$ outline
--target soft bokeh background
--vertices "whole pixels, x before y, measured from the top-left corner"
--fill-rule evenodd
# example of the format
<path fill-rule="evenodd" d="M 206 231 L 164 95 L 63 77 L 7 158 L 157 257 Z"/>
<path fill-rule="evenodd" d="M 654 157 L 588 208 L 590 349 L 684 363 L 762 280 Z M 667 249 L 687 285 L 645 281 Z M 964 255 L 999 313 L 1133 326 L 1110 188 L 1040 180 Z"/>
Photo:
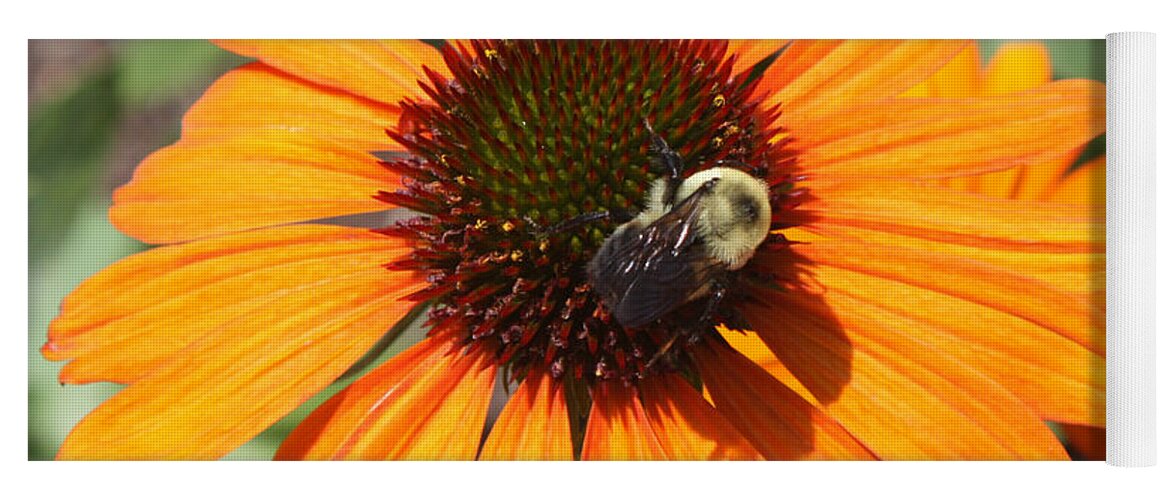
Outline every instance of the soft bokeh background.
<path fill-rule="evenodd" d="M 104 41 L 69 40 L 32 40 L 28 41 L 29 87 L 29 182 L 28 453 L 29 460 L 51 459 L 72 426 L 94 407 L 117 391 L 118 386 L 106 383 L 64 387 L 55 382 L 59 365 L 43 360 L 37 351 L 45 340 L 45 332 L 62 298 L 84 279 L 114 261 L 149 247 L 117 232 L 105 218 L 112 190 L 129 179 L 135 167 L 147 154 L 178 139 L 182 114 L 217 76 L 247 60 L 221 50 L 206 41 L 166 40 Z M 1105 81 L 1105 40 L 1048 40 L 1056 78 L 1090 78 Z M 232 459 L 269 459 L 281 440 L 304 415 L 333 392 L 328 390 L 227 458 Z M 418 338 L 414 335 L 402 335 L 384 356 L 390 356 Z M 992 40 L 981 42 L 981 54 L 987 59 L 1003 41 Z M 1101 154 L 1105 144 L 1101 139 L 1092 143 L 1084 158 Z"/>

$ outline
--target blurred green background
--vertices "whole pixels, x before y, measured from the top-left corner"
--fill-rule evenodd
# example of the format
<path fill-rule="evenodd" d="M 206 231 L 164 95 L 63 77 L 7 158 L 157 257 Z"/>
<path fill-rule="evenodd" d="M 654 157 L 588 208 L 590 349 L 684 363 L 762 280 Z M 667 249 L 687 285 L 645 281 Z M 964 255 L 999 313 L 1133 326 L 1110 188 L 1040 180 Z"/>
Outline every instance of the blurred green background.
<path fill-rule="evenodd" d="M 118 390 L 114 383 L 64 387 L 55 382 L 59 365 L 45 361 L 37 352 L 45 340 L 45 332 L 62 298 L 84 279 L 118 259 L 148 247 L 117 232 L 105 219 L 112 189 L 128 181 L 136 165 L 149 153 L 178 139 L 182 114 L 217 76 L 246 61 L 203 41 L 167 40 L 105 41 L 69 40 L 29 40 L 29 206 L 28 455 L 30 460 L 51 459 L 72 426 L 95 406 Z M 1105 81 L 1105 40 L 1061 40 L 1049 42 L 1056 78 L 1085 77 Z M 329 396 L 324 393 L 228 457 L 232 459 L 269 459 L 282 439 L 308 410 Z M 987 59 L 1003 41 L 993 40 L 981 42 L 982 55 Z M 1101 154 L 1105 142 L 1096 140 L 1085 157 Z M 410 344 L 411 338 L 401 338 L 395 344 Z M 393 345 L 387 356 L 400 349 Z"/>

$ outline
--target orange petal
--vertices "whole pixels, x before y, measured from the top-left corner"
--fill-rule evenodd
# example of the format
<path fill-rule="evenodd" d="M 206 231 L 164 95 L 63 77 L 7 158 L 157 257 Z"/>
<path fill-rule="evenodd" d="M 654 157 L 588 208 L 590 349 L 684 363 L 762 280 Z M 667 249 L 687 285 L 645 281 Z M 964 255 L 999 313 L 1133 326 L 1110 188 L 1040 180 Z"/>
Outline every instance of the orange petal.
<path fill-rule="evenodd" d="M 167 243 L 190 240 L 224 233 L 314 219 L 385 210 L 392 207 L 373 198 L 380 190 L 394 191 L 400 184 L 400 177 L 379 165 L 375 157 L 295 130 L 256 130 L 252 132 L 205 140 L 185 140 L 156 152 L 143 161 L 131 182 L 115 191 L 110 217 L 114 225 L 124 232 L 148 243 Z"/>
<path fill-rule="evenodd" d="M 728 420 L 708 403 L 699 392 L 676 374 L 647 377 L 640 385 L 647 416 L 653 431 L 666 456 L 672 460 L 754 460 L 763 458 Z"/>
<path fill-rule="evenodd" d="M 862 445 L 833 419 L 771 376 L 759 366 L 732 349 L 718 346 L 710 349 L 700 348 L 693 352 L 705 386 L 709 389 L 717 410 L 727 418 L 753 445 L 767 460 L 809 459 L 822 460 L 864 460 L 874 458 L 873 454 Z"/>
<path fill-rule="evenodd" d="M 640 401 L 633 389 L 626 387 L 620 382 L 598 383 L 593 390 L 593 404 L 586 428 L 581 458 L 585 460 L 665 460 L 669 458 L 662 446 L 657 439 L 653 428 Z"/>
<path fill-rule="evenodd" d="M 1054 159 L 1028 164 L 1017 168 L 961 178 L 947 179 L 951 181 L 967 181 L 962 189 L 996 198 L 1030 200 L 1039 200 L 1059 182 L 1075 159 L 1082 153 L 1080 147 Z"/>
<path fill-rule="evenodd" d="M 1100 421 L 1105 388 L 1103 374 L 1104 358 L 1065 338 L 1029 322 L 974 303 L 910 285 L 826 267 L 816 267 L 809 278 L 828 291 L 821 298 L 800 300 L 768 295 L 778 300 L 765 306 L 747 306 L 745 313 L 758 328 L 761 338 L 781 366 L 767 365 L 771 373 L 782 367 L 791 374 L 781 373 L 778 379 L 792 386 L 787 377 L 796 378 L 822 403 L 829 404 L 838 399 L 856 372 L 851 366 L 853 338 L 861 334 L 847 329 L 834 307 L 843 302 L 847 308 L 860 301 L 881 305 L 892 318 L 890 324 L 912 323 L 907 332 L 914 332 L 916 347 L 901 352 L 918 355 L 922 366 L 943 366 L 944 358 L 953 358 L 1012 393 L 1042 419 L 1091 423 Z M 731 333 L 725 337 L 739 350 L 756 361 L 771 357 L 744 339 L 749 336 Z"/>
<path fill-rule="evenodd" d="M 986 306 L 1023 319 L 1059 334 L 1098 354 L 1103 354 L 1101 334 L 1105 316 L 1087 298 L 1062 292 L 1034 278 L 979 261 L 910 247 L 889 247 L 868 242 L 839 239 L 825 239 L 791 247 L 794 253 L 818 266 L 825 266 L 904 283 Z"/>
<path fill-rule="evenodd" d="M 222 47 L 241 55 L 258 59 L 265 64 L 285 72 L 321 85 L 386 104 L 397 106 L 405 98 L 426 99 L 417 82 L 429 81 L 421 68 L 425 66 L 444 76 L 450 76 L 438 50 L 418 40 L 231 40 L 215 42 Z"/>
<path fill-rule="evenodd" d="M 296 78 L 259 63 L 252 63 L 236 69 L 219 78 L 190 109 L 183 119 L 183 137 L 204 139 L 254 133 L 257 128 L 290 131 L 335 143 L 359 152 L 402 149 L 387 137 L 385 130 L 398 122 L 399 114 L 395 108 Z"/>
<path fill-rule="evenodd" d="M 1053 160 L 1040 162 L 1023 167 L 1020 176 L 1010 190 L 998 189 L 988 189 L 984 191 L 993 196 L 1008 197 L 1029 200 L 1038 200 L 1043 198 L 1066 174 L 1071 166 L 1082 153 L 1085 148 L 1079 148 Z"/>
<path fill-rule="evenodd" d="M 1051 80 L 1051 70 L 1046 47 L 1040 43 L 1014 43 L 1003 44 L 982 73 L 979 82 L 972 95 L 1003 95 L 1040 87 Z M 1048 186 L 1061 175 L 1081 151 L 1073 151 L 1057 159 L 1023 166 L 1019 168 L 987 174 L 970 178 L 969 190 L 1003 198 L 1036 199 L 1040 189 Z"/>
<path fill-rule="evenodd" d="M 838 115 L 848 109 L 873 101 L 896 96 L 932 75 L 958 54 L 969 43 L 964 41 L 942 40 L 849 40 L 834 46 L 829 53 L 822 52 L 829 44 L 813 47 L 810 55 L 824 54 L 814 61 L 804 58 L 805 51 L 799 51 L 791 58 L 801 60 L 802 71 L 790 78 L 789 72 L 798 68 L 783 68 L 790 58 L 776 61 L 777 70 L 766 72 L 764 85 L 775 90 L 765 102 L 766 106 L 781 103 L 784 111 L 780 118 L 781 122 L 794 130 L 802 130 L 811 121 Z"/>
<path fill-rule="evenodd" d="M 979 95 L 980 77 L 980 58 L 978 44 L 971 42 L 966 45 L 955 58 L 950 61 L 934 74 L 905 92 L 900 96 L 905 97 L 970 97 Z"/>
<path fill-rule="evenodd" d="M 384 270 L 381 266 L 404 255 L 408 250 L 401 240 L 361 229 L 306 225 L 253 231 L 181 245 L 157 248 L 123 259 L 86 280 L 63 301 L 60 314 L 49 326 L 49 340 L 42 352 L 49 360 L 73 360 L 61 370 L 60 379 L 63 383 L 82 383 L 107 380 L 128 384 L 173 361 L 178 352 L 236 322 L 255 316 L 273 316 L 292 296 L 334 283 L 360 291 L 362 287 L 397 297 L 417 284 L 413 276 Z"/>
<path fill-rule="evenodd" d="M 989 380 L 1012 394 L 1030 408 L 1020 413 L 1033 413 L 1025 423 L 1041 419 L 1069 422 L 1101 423 L 1105 394 L 1104 357 L 1068 339 L 1023 320 L 992 309 L 925 289 L 842 270 L 823 267 L 814 271 L 813 279 L 830 290 L 823 299 L 846 325 L 850 338 L 869 337 L 869 342 L 885 343 L 897 352 L 934 372 L 956 377 L 957 384 L 975 397 L 995 399 L 1000 390 L 984 387 Z M 1000 402 L 995 405 L 1007 413 L 1017 405 Z M 857 334 L 848 327 L 857 323 Z M 963 370 L 952 367 L 956 363 L 963 365 Z"/>
<path fill-rule="evenodd" d="M 815 216 L 814 226 L 832 225 L 862 228 L 975 247 L 1038 253 L 1071 253 L 1104 252 L 1105 244 L 1094 236 L 1104 230 L 1105 219 L 1096 219 L 1092 213 L 1060 204 L 1000 199 L 966 193 L 926 183 L 883 181 L 864 182 L 814 183 L 809 186 L 817 199 L 798 208 Z"/>
<path fill-rule="evenodd" d="M 1099 216 L 1104 216 L 1106 201 L 1106 163 L 1104 155 L 1079 166 L 1076 170 L 1060 179 L 1043 198 L 1049 201 L 1095 207 L 1094 212 Z"/>
<path fill-rule="evenodd" d="M 447 334 L 430 337 L 412 348 L 396 356 L 334 396 L 314 412 L 290 435 L 276 455 L 275 459 L 440 460 L 470 460 L 475 458 L 483 429 L 497 369 L 490 356 L 475 350 L 467 354 L 453 344 Z"/>
<path fill-rule="evenodd" d="M 562 384 L 539 371 L 532 371 L 508 401 L 492 428 L 479 458 L 483 460 L 570 460 L 574 458 L 569 418 Z"/>
<path fill-rule="evenodd" d="M 947 99 L 943 98 L 895 99 L 853 108 L 846 114 L 793 129 L 794 145 L 801 149 L 800 160 L 804 170 L 819 177 L 849 179 L 904 177 L 944 177 L 987 172 L 1059 158 L 1080 147 L 1104 131 L 1104 85 L 1090 80 L 1062 80 L 1031 91 L 995 97 Z"/>
<path fill-rule="evenodd" d="M 222 318 L 223 323 L 108 400 L 83 419 L 68 436 L 59 453 L 60 459 L 215 459 L 239 447 L 330 384 L 368 349 L 415 304 L 398 300 L 402 285 L 388 278 L 386 270 L 375 270 L 339 276 L 290 290 L 260 310 L 236 317 Z"/>
<path fill-rule="evenodd" d="M 1019 167 L 966 177 L 949 179 L 944 181 L 966 181 L 960 189 L 966 191 L 983 194 L 992 197 L 1006 199 L 1016 198 L 1015 193 L 1032 165 L 1025 165 Z M 1050 164 L 1055 164 L 1063 160 L 1053 160 L 1043 163 Z"/>
<path fill-rule="evenodd" d="M 794 300 L 795 317 L 815 311 L 825 316 L 825 311 L 832 311 L 830 332 L 839 332 L 836 336 L 820 333 L 820 339 L 846 337 L 853 343 L 878 342 L 901 346 L 895 351 L 936 372 L 956 376 L 966 374 L 966 369 L 949 368 L 953 360 L 976 369 L 961 386 L 982 387 L 989 379 L 1015 395 L 1044 419 L 1065 421 L 1098 422 L 1104 396 L 1103 357 L 1070 340 L 1023 320 L 992 309 L 926 289 L 843 270 L 820 266 L 810 271 L 811 279 L 828 291 L 817 300 Z M 798 341 L 787 337 L 809 335 L 793 332 L 792 318 L 782 326 L 774 310 L 772 325 L 779 334 L 767 338 L 767 343 L 789 369 L 799 372 L 808 371 L 793 355 L 782 353 Z M 998 391 L 980 387 L 978 396 L 991 397 Z M 783 300 L 775 305 L 779 309 L 790 303 Z"/>
<path fill-rule="evenodd" d="M 396 307 L 394 297 L 361 297 L 365 304 L 345 310 L 333 300 L 320 305 L 316 294 L 299 294 L 295 305 L 274 312 L 292 317 L 300 310 L 320 326 L 313 326 L 308 319 L 284 321 L 264 332 L 274 339 L 258 334 L 272 318 L 242 320 L 219 335 L 184 351 L 180 361 L 173 362 L 126 388 L 85 417 L 68 436 L 57 457 L 63 460 L 173 460 L 203 460 L 219 458 L 247 442 L 332 382 L 373 344 L 385 330 L 404 315 L 410 304 Z M 344 296 L 349 294 L 337 287 L 320 287 L 321 292 Z"/>
<path fill-rule="evenodd" d="M 772 93 L 787 86 L 811 68 L 818 64 L 837 48 L 845 42 L 842 40 L 794 40 L 784 52 L 766 70 L 762 77 L 762 81 L 756 93 L 759 95 L 767 92 Z"/>
<path fill-rule="evenodd" d="M 1052 79 L 1051 67 L 1047 47 L 1041 42 L 1014 42 L 1003 44 L 989 62 L 984 71 L 982 85 L 980 90 L 981 94 L 990 96 L 1008 94 L 1041 86 Z"/>
<path fill-rule="evenodd" d="M 318 459 L 329 459 L 358 428 L 365 417 L 357 408 L 366 405 L 369 409 L 379 405 L 378 384 L 393 388 L 414 375 L 422 375 L 435 370 L 452 348 L 450 342 L 432 336 L 398 354 L 330 398 L 315 409 L 287 436 L 274 456 L 275 460 L 298 460 L 308 458 L 314 453 Z"/>
<path fill-rule="evenodd" d="M 949 351 L 930 344 L 934 332 L 914 321 L 840 295 L 833 288 L 821 297 L 793 297 L 789 294 L 761 292 L 762 303 L 748 307 L 749 320 L 760 328 L 760 336 L 776 355 L 799 363 L 785 366 L 803 380 L 813 393 L 821 395 L 823 407 L 855 437 L 884 459 L 1065 459 L 1063 448 L 1043 422 L 1015 397 L 979 371 L 961 363 L 953 354 L 966 354 L 962 347 Z M 810 353 L 782 351 L 796 345 L 818 346 Z M 767 369 L 774 363 L 758 351 L 751 353 Z"/>
<path fill-rule="evenodd" d="M 774 356 L 768 347 L 755 332 L 731 329 L 723 325 L 715 327 L 717 331 L 730 346 L 758 364 L 763 360 L 771 361 L 768 366 L 762 365 L 772 376 L 799 395 L 804 400 L 816 406 L 823 400 L 833 401 L 839 392 L 828 395 L 815 396 L 797 377 L 789 367 L 800 368 L 802 363 L 776 362 L 778 356 Z M 831 368 L 826 370 L 810 371 L 796 370 L 804 377 L 813 374 L 819 375 L 830 374 L 845 374 L 847 370 L 835 370 Z M 813 353 L 799 356 L 801 361 L 840 359 L 835 357 L 820 356 Z M 810 385 L 815 389 L 821 389 L 825 387 L 840 387 L 845 381 L 822 385 Z M 704 399 L 711 402 L 710 391 L 704 386 Z M 785 321 L 780 317 L 776 317 L 776 321 Z M 807 348 L 813 344 L 806 344 Z M 780 356 L 786 360 L 791 359 Z"/>
<path fill-rule="evenodd" d="M 791 240 L 806 242 L 824 238 L 851 240 L 864 244 L 892 247 L 903 247 L 977 261 L 1035 279 L 1061 292 L 1087 296 L 1105 290 L 1105 253 L 1101 242 L 1105 240 L 1104 233 L 1088 230 L 1084 237 L 1088 250 L 1076 252 L 1049 252 L 1032 250 L 1026 245 L 1007 246 L 1003 249 L 993 245 L 970 246 L 964 238 L 956 238 L 952 241 L 928 240 L 906 234 L 893 232 L 879 226 L 874 229 L 827 224 L 812 222 L 802 230 L 792 229 L 785 232 Z M 1086 220 L 1096 217 L 1087 207 L 1067 206 L 1069 213 L 1084 212 Z M 1089 227 L 1100 228 L 1104 227 L 1096 224 Z"/>
<path fill-rule="evenodd" d="M 730 58 L 734 54 L 737 58 L 732 70 L 733 74 L 737 74 L 748 69 L 779 50 L 786 44 L 789 40 L 766 39 L 735 39 L 728 41 L 727 54 Z"/>
<path fill-rule="evenodd" d="M 1049 254 L 1007 254 L 1003 262 L 983 262 L 992 251 L 982 251 L 975 255 L 955 254 L 942 272 L 925 260 L 923 270 L 897 272 L 892 276 L 878 276 L 869 271 L 857 272 L 823 263 L 799 267 L 808 275 L 807 294 L 827 294 L 824 290 L 856 296 L 931 327 L 919 334 L 925 342 L 954 353 L 954 357 L 1004 386 L 1041 417 L 1050 420 L 1096 424 L 1102 420 L 1101 403 L 1104 396 L 1103 362 L 1103 256 L 1071 254 L 1055 260 Z M 770 345 L 782 363 L 824 401 L 834 399 L 849 373 L 847 357 L 827 346 L 802 344 L 807 330 L 819 330 L 818 339 L 843 338 L 843 330 L 834 322 L 817 323 L 806 319 L 810 312 L 788 314 L 784 305 L 760 315 L 754 325 L 767 320 L 781 328 L 787 324 L 798 325 L 803 331 L 777 334 Z M 1052 316 L 1062 316 L 1077 331 L 1086 332 L 1088 346 L 1027 318 L 1004 312 L 994 299 L 977 305 L 969 295 L 940 289 L 943 283 L 969 280 L 964 267 L 975 264 L 988 269 L 999 269 L 1004 281 L 1020 280 L 1019 268 L 1035 279 L 1047 279 L 1023 289 L 1047 295 L 1054 301 Z M 882 232 L 859 240 L 859 231 L 841 233 L 831 232 L 832 241 L 805 234 L 794 236 L 794 240 L 809 243 L 793 249 L 842 243 L 852 245 L 857 253 L 871 248 L 868 257 L 884 265 L 889 255 L 910 254 L 891 261 L 891 268 L 902 267 L 898 262 L 954 250 L 932 245 L 930 249 L 915 246 L 915 240 L 896 238 Z M 792 268 L 795 259 L 771 252 L 759 254 L 757 263 L 771 269 Z M 835 318 L 824 304 L 816 308 L 807 300 L 803 306 L 827 318 Z M 1067 288 L 1077 288 L 1075 295 L 1053 287 L 1048 283 L 1058 283 Z M 923 274 L 923 281 L 907 280 L 902 274 Z M 780 372 L 777 378 L 791 385 L 785 372 Z M 818 380 L 806 380 L 810 374 L 818 374 Z M 1008 295 L 1001 300 L 1009 303 L 1015 299 Z M 1060 284 L 1062 275 L 1069 282 Z"/>

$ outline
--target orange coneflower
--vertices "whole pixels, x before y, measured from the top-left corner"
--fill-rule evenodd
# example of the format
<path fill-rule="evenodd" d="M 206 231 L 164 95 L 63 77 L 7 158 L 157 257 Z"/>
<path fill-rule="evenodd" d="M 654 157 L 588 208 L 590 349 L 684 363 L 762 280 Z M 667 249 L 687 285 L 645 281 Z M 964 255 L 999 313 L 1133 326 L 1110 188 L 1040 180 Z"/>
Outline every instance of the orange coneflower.
<path fill-rule="evenodd" d="M 1102 359 L 1102 314 L 1090 285 L 1104 251 L 1098 215 L 1066 204 L 998 198 L 965 191 L 952 179 L 1065 160 L 1103 130 L 1101 84 L 1070 79 L 997 95 L 930 97 L 903 95 L 973 49 L 959 41 L 671 42 L 458 42 L 437 50 L 418 42 L 222 42 L 230 50 L 259 60 L 222 77 L 186 115 L 181 141 L 150 156 L 115 197 L 110 219 L 126 234 L 163 246 L 123 260 L 84 282 L 64 303 L 43 352 L 52 360 L 72 360 L 61 371 L 62 382 L 115 381 L 128 386 L 80 422 L 62 447 L 59 458 L 217 458 L 241 445 L 339 378 L 413 309 L 428 307 L 429 336 L 338 392 L 303 421 L 277 453 L 277 458 L 568 459 L 788 459 L 1067 458 L 1045 421 L 1101 426 L 1102 377 L 1088 369 Z M 590 288 L 584 266 L 617 224 L 603 219 L 557 234 L 531 230 L 599 210 L 636 211 L 658 169 L 645 121 L 680 154 L 689 173 L 718 163 L 742 167 L 770 185 L 773 229 L 716 312 L 723 327 L 672 343 L 673 332 L 696 317 L 689 306 L 638 330 L 621 328 Z M 412 218 L 374 231 L 305 221 L 394 208 L 412 209 Z M 515 388 L 484 439 L 489 401 L 499 379 Z"/>

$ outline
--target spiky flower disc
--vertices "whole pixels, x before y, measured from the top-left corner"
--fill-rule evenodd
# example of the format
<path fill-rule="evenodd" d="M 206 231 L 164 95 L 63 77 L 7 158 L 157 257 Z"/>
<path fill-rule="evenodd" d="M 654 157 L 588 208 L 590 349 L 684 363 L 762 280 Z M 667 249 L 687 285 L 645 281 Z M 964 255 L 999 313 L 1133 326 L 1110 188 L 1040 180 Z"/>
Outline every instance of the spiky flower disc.
<path fill-rule="evenodd" d="M 732 72 L 734 58 L 725 58 L 725 41 L 500 41 L 448 46 L 442 52 L 453 78 L 428 70 L 430 82 L 423 85 L 431 101 L 405 103 L 402 121 L 388 134 L 412 154 L 386 163 L 387 167 L 404 175 L 404 190 L 379 195 L 384 200 L 425 214 L 384 231 L 417 239 L 419 245 L 410 257 L 392 265 L 429 271 L 431 286 L 414 298 L 435 300 L 432 323 L 461 322 L 466 330 L 464 342 L 492 350 L 515 378 L 536 367 L 589 382 L 615 378 L 631 380 L 646 375 L 649 360 L 662 346 L 671 326 L 669 319 L 644 330 L 626 331 L 611 318 L 586 281 L 585 265 L 616 225 L 603 219 L 568 232 L 545 235 L 537 230 L 582 214 L 606 211 L 637 213 L 651 182 L 662 173 L 644 122 L 650 123 L 682 157 L 689 173 L 719 163 L 741 165 L 774 185 L 774 194 L 788 189 L 792 159 L 771 124 L 777 109 L 765 110 L 751 97 L 755 82 Z"/>

